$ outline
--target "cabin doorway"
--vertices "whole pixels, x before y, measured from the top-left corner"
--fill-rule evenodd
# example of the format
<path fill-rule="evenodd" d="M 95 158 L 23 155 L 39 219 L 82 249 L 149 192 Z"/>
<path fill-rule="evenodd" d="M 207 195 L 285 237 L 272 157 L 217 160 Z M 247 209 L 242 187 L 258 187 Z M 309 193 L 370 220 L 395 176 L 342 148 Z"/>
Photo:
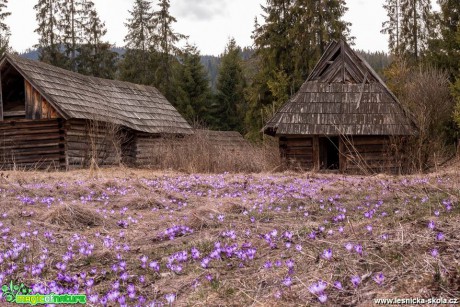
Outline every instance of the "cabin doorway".
<path fill-rule="evenodd" d="M 339 170 L 340 157 L 339 152 L 339 137 L 319 137 L 319 162 L 321 170 Z"/>

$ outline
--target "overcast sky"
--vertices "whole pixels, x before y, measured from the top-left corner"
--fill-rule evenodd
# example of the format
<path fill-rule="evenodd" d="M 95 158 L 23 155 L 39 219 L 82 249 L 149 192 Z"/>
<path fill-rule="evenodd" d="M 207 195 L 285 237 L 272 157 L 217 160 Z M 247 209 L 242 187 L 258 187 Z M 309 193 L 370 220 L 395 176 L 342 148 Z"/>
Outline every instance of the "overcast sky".
<path fill-rule="evenodd" d="M 262 13 L 260 5 L 265 4 L 265 0 L 171 0 L 171 13 L 178 21 L 174 26 L 176 31 L 189 36 L 189 42 L 197 45 L 202 54 L 218 55 L 222 53 L 229 38 L 234 37 L 240 46 L 252 46 L 251 34 L 254 23 L 254 18 Z M 387 50 L 387 36 L 380 34 L 382 22 L 387 18 L 382 6 L 383 0 L 346 0 L 349 9 L 344 19 L 352 23 L 352 35 L 356 37 L 355 48 L 374 51 Z M 37 35 L 33 32 L 37 26 L 33 7 L 38 0 L 11 0 L 7 9 L 13 14 L 6 20 L 11 29 L 12 35 L 10 43 L 15 50 L 21 52 L 37 43 Z M 132 9 L 134 0 L 94 0 L 96 6 L 101 18 L 106 24 L 108 32 L 105 38 L 111 43 L 120 46 L 124 45 L 123 39 L 126 34 L 124 24 L 129 15 L 128 10 Z M 156 4 L 157 0 L 151 1 Z"/>

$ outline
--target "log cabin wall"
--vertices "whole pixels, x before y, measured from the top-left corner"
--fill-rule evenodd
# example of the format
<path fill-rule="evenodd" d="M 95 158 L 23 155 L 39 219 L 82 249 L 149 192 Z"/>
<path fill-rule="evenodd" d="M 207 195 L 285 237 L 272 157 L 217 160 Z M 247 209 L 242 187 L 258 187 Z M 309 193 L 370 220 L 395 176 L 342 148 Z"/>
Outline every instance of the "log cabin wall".
<path fill-rule="evenodd" d="M 161 162 L 160 160 L 168 146 L 171 146 L 171 142 L 168 142 L 163 138 L 159 135 L 140 132 L 136 132 L 134 144 L 134 148 L 135 164 L 138 167 L 151 167 L 157 165 Z"/>
<path fill-rule="evenodd" d="M 70 119 L 65 122 L 66 156 L 66 163 L 67 169 L 72 169 L 85 168 L 91 166 L 92 161 L 96 162 L 98 166 L 120 165 L 122 155 L 121 144 L 117 136 L 116 128 L 101 122 L 78 119 Z"/>
<path fill-rule="evenodd" d="M 279 138 L 279 146 L 282 159 L 286 162 L 289 167 L 299 167 L 305 170 L 309 170 L 313 169 L 314 165 L 313 154 L 313 137 L 297 136 L 283 136 Z"/>
<path fill-rule="evenodd" d="M 341 155 L 341 171 L 352 174 L 373 173 L 386 173 L 397 174 L 401 171 L 401 166 L 395 154 L 392 154 L 390 138 L 387 136 L 346 136 L 341 139 L 342 146 Z"/>
<path fill-rule="evenodd" d="M 0 121 L 0 167 L 3 169 L 65 169 L 65 135 L 63 121 L 60 119 L 46 119 L 44 120 L 26 120 Z"/>

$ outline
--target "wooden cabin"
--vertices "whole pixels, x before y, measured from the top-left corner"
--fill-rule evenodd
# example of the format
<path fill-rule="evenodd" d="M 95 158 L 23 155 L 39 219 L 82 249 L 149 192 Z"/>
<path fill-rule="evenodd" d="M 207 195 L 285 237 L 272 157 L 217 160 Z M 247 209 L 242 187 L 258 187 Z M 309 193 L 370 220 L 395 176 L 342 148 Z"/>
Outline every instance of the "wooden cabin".
<path fill-rule="evenodd" d="M 49 168 L 68 169 L 85 167 L 93 163 L 100 165 L 112 165 L 123 162 L 141 167 L 148 159 L 144 154 L 152 144 L 151 140 L 165 135 L 172 136 L 182 136 L 194 133 L 187 122 L 159 91 L 153 87 L 86 76 L 49 65 L 41 62 L 29 60 L 12 54 L 6 54 L 0 61 L 0 168 L 9 169 L 14 167 L 25 168 Z"/>
<path fill-rule="evenodd" d="M 350 173 L 375 172 L 385 172 L 396 173 L 400 171 L 401 163 L 393 145 L 394 140 L 400 142 L 406 137 L 417 134 L 417 128 L 411 116 L 368 63 L 350 48 L 343 40 L 330 43 L 325 52 L 298 92 L 275 113 L 262 130 L 266 134 L 278 137 L 281 154 L 285 161 L 307 170 L 332 170 Z"/>

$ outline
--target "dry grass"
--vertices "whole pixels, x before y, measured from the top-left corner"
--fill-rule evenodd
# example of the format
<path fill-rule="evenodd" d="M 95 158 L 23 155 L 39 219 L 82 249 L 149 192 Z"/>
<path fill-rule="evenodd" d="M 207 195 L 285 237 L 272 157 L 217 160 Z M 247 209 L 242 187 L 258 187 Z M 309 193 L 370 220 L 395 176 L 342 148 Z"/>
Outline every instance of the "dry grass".
<path fill-rule="evenodd" d="M 55 225 L 62 226 L 70 230 L 80 230 L 84 228 L 91 228 L 104 225 L 103 219 L 98 213 L 93 210 L 87 209 L 81 206 L 77 205 L 62 205 L 58 208 L 50 210 L 51 212 L 45 217 L 45 222 Z"/>
<path fill-rule="evenodd" d="M 135 284 L 137 292 L 150 302 L 154 300 L 165 302 L 164 296 L 169 293 L 177 294 L 176 306 L 274 306 L 319 305 L 317 298 L 309 292 L 309 286 L 321 279 L 327 282 L 328 305 L 371 306 L 374 298 L 444 297 L 460 298 L 460 176 L 455 165 L 435 174 L 423 176 L 393 177 L 381 175 L 371 177 L 328 175 L 289 172 L 274 174 L 230 174 L 210 175 L 123 169 L 99 169 L 97 180 L 84 171 L 64 173 L 38 173 L 4 172 L 0 179 L 0 215 L 5 213 L 0 230 L 9 227 L 8 239 L 0 243 L 1 250 L 12 249 L 11 238 L 27 242 L 33 249 L 23 254 L 28 265 L 38 263 L 41 248 L 48 247 L 50 256 L 40 277 L 25 275 L 24 263 L 17 261 L 18 269 L 12 277 L 27 284 L 56 279 L 56 266 L 71 245 L 76 255 L 67 265 L 68 275 L 79 274 L 95 268 L 93 293 L 105 294 L 116 280 L 120 280 L 120 291 L 125 295 L 128 282 Z M 214 250 L 216 242 L 230 246 L 250 243 L 257 251 L 253 260 L 243 261 L 222 253 L 220 260 L 212 260 L 207 270 L 190 258 L 191 247 L 196 247 L 204 258 Z M 180 274 L 166 268 L 168 257 L 184 249 L 190 255 Z M 174 225 L 182 225 L 193 229 L 193 233 L 176 236 L 174 240 L 160 237 L 163 232 Z M 78 241 L 71 243 L 76 234 L 95 245 L 93 255 L 86 257 L 78 254 Z M 139 258 L 143 255 L 161 263 L 160 273 L 141 268 Z M 126 263 L 128 275 L 126 282 L 120 279 L 120 272 L 111 272 L 111 266 L 119 263 L 118 253 Z M 363 255 L 347 251 L 343 246 L 349 242 L 363 246 Z M 274 240 L 277 248 L 270 248 L 263 236 L 275 229 L 278 233 Z M 378 272 L 383 272 L 386 278 L 381 286 L 372 279 Z M 356 288 L 349 282 L 352 275 L 361 276 L 361 284 Z M 39 230 L 39 235 L 21 238 L 21 232 Z M 328 261 L 320 255 L 329 247 L 334 256 Z M 55 244 L 42 236 L 45 231 L 54 232 Z M 104 246 L 103 238 L 108 236 L 114 239 L 113 247 Z M 235 240 L 221 235 L 228 230 L 235 230 Z M 294 260 L 294 271 L 289 275 L 286 260 Z M 56 199 L 48 206 L 40 201 L 49 195 Z M 4 261 L 0 266 L 0 273 L 8 270 L 10 261 Z M 343 291 L 334 290 L 334 280 L 343 283 Z M 292 285 L 288 287 L 281 283 L 288 276 L 292 276 Z M 291 240 L 280 238 L 286 230 L 293 234 Z M 33 204 L 24 203 L 18 196 L 36 200 Z M 347 215 L 343 221 L 332 221 L 340 213 Z M 363 213 L 376 209 L 372 218 L 366 218 Z M 452 208 L 446 211 L 444 200 L 451 200 Z M 434 247 L 440 252 L 438 258 L 430 255 Z M 126 228 L 117 224 L 120 219 L 128 221 Z M 431 231 L 426 225 L 433 220 L 436 227 Z M 312 230 L 317 232 L 315 241 L 308 237 Z M 263 268 L 267 261 L 272 261 L 272 269 Z M 436 240 L 436 235 L 442 231 L 444 240 Z M 145 283 L 141 284 L 137 278 L 145 275 Z M 129 245 L 130 251 L 122 251 L 124 244 Z M 344 234 L 337 232 L 340 226 L 344 227 Z M 274 266 L 278 259 L 283 264 L 279 267 Z M 292 242 L 292 248 L 285 247 L 286 242 Z M 302 246 L 301 252 L 295 249 L 296 244 Z"/>
<path fill-rule="evenodd" d="M 173 170 L 190 173 L 203 173 L 242 172 L 251 173 L 268 172 L 280 167 L 281 163 L 279 154 L 278 143 L 274 140 L 268 140 L 263 144 L 253 144 L 249 142 L 241 144 L 217 144 L 209 140 L 205 134 L 195 134 L 184 139 L 164 138 L 158 140 L 156 146 L 153 146 L 148 153 L 149 157 L 148 166 L 153 169 L 162 170 Z"/>

